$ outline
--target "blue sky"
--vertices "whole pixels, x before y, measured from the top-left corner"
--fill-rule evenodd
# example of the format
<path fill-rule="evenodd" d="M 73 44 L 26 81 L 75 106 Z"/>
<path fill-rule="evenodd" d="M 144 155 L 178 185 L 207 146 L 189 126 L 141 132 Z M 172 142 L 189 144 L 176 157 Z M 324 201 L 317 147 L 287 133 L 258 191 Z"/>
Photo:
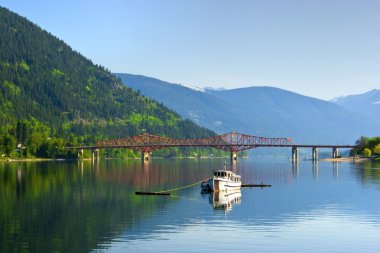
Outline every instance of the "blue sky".
<path fill-rule="evenodd" d="M 341 95 L 362 93 L 375 88 L 380 88 L 380 1 L 376 0 L 288 0 L 236 1 L 188 0 L 137 0 L 133 1 L 123 0 L 70 0 L 60 1 L 38 0 L 0 0 L 0 5 L 22 15 L 63 40 L 80 53 L 113 72 L 140 74 L 161 79 L 167 81 L 200 87 L 222 87 L 231 88 L 266 85 L 286 89 L 305 95 L 326 99 Z"/>

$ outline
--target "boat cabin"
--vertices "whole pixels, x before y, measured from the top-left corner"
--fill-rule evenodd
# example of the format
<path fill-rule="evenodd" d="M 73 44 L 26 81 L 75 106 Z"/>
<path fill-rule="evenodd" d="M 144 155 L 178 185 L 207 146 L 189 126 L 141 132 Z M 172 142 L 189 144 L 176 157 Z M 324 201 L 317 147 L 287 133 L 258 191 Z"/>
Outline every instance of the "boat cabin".
<path fill-rule="evenodd" d="M 241 181 L 241 177 L 232 172 L 224 170 L 223 171 L 221 170 L 217 170 L 219 171 L 214 171 L 214 177 L 225 178 L 230 180 L 234 182 L 239 182 Z"/>

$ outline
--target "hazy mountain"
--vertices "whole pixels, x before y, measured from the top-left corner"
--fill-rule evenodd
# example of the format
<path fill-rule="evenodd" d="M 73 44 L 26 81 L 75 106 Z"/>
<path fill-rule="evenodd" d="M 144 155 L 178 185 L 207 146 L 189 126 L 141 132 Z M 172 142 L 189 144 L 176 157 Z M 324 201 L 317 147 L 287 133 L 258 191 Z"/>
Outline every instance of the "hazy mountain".
<path fill-rule="evenodd" d="M 197 89 L 187 87 L 177 84 L 173 84 L 156 79 L 139 75 L 123 74 L 116 74 L 126 85 L 136 90 L 149 97 L 153 98 L 179 113 L 182 117 L 187 118 L 201 125 L 215 130 L 220 133 L 250 127 L 243 121 L 243 115 L 240 115 L 239 107 L 227 100 L 208 94 Z M 239 126 L 235 128 L 229 123 L 234 122 L 234 125 Z"/>
<path fill-rule="evenodd" d="M 271 137 L 293 137 L 297 143 L 352 143 L 362 135 L 370 135 L 380 134 L 377 126 L 367 117 L 341 107 L 333 103 L 301 95 L 281 89 L 269 87 L 255 87 L 226 90 L 208 90 L 202 92 L 178 85 L 147 77 L 127 74 L 115 74 L 128 86 L 166 105 L 179 113 L 184 117 L 192 120 L 203 126 L 207 126 L 220 133 L 234 131 L 255 135 Z"/>
<path fill-rule="evenodd" d="M 343 96 L 332 99 L 331 101 L 341 106 L 356 112 L 364 114 L 370 117 L 375 120 L 379 125 L 380 119 L 380 90 L 376 89 L 372 90 L 362 94 Z"/>

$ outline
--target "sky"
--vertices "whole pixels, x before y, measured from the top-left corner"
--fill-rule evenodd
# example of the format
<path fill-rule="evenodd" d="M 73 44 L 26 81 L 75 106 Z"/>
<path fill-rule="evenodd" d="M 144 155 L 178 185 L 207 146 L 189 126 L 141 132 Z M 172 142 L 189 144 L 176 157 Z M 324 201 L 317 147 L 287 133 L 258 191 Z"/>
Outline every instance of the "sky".
<path fill-rule="evenodd" d="M 145 75 L 166 81 L 199 87 L 232 88 L 255 86 L 273 86 L 305 95 L 327 100 L 337 96 L 363 93 L 372 89 L 380 89 L 380 0 L 374 0 L 228 0 L 63 0 L 0 0 L 0 5 L 25 17 L 64 41 L 74 49 L 97 64 L 102 65 L 113 72 Z"/>

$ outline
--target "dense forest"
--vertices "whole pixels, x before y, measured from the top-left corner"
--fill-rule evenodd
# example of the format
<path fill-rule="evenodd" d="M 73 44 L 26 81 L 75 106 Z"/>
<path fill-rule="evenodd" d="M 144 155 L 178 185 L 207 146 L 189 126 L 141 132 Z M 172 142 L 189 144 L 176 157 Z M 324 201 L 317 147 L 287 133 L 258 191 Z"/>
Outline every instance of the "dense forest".
<path fill-rule="evenodd" d="M 214 132 L 196 125 L 188 120 L 182 120 L 180 116 L 163 105 L 144 96 L 127 87 L 118 79 L 102 66 L 96 65 L 72 49 L 65 43 L 24 18 L 0 6 L 0 155 L 4 157 L 45 157 L 49 158 L 66 157 L 75 157 L 74 153 L 63 147 L 94 144 L 98 139 L 110 139 L 131 136 L 145 132 L 175 138 L 198 138 L 214 136 Z M 222 155 L 221 151 L 206 149 L 171 149 L 157 152 L 158 155 L 187 155 L 212 153 Z M 127 150 L 107 150 L 106 156 L 133 156 L 140 155 Z"/>

